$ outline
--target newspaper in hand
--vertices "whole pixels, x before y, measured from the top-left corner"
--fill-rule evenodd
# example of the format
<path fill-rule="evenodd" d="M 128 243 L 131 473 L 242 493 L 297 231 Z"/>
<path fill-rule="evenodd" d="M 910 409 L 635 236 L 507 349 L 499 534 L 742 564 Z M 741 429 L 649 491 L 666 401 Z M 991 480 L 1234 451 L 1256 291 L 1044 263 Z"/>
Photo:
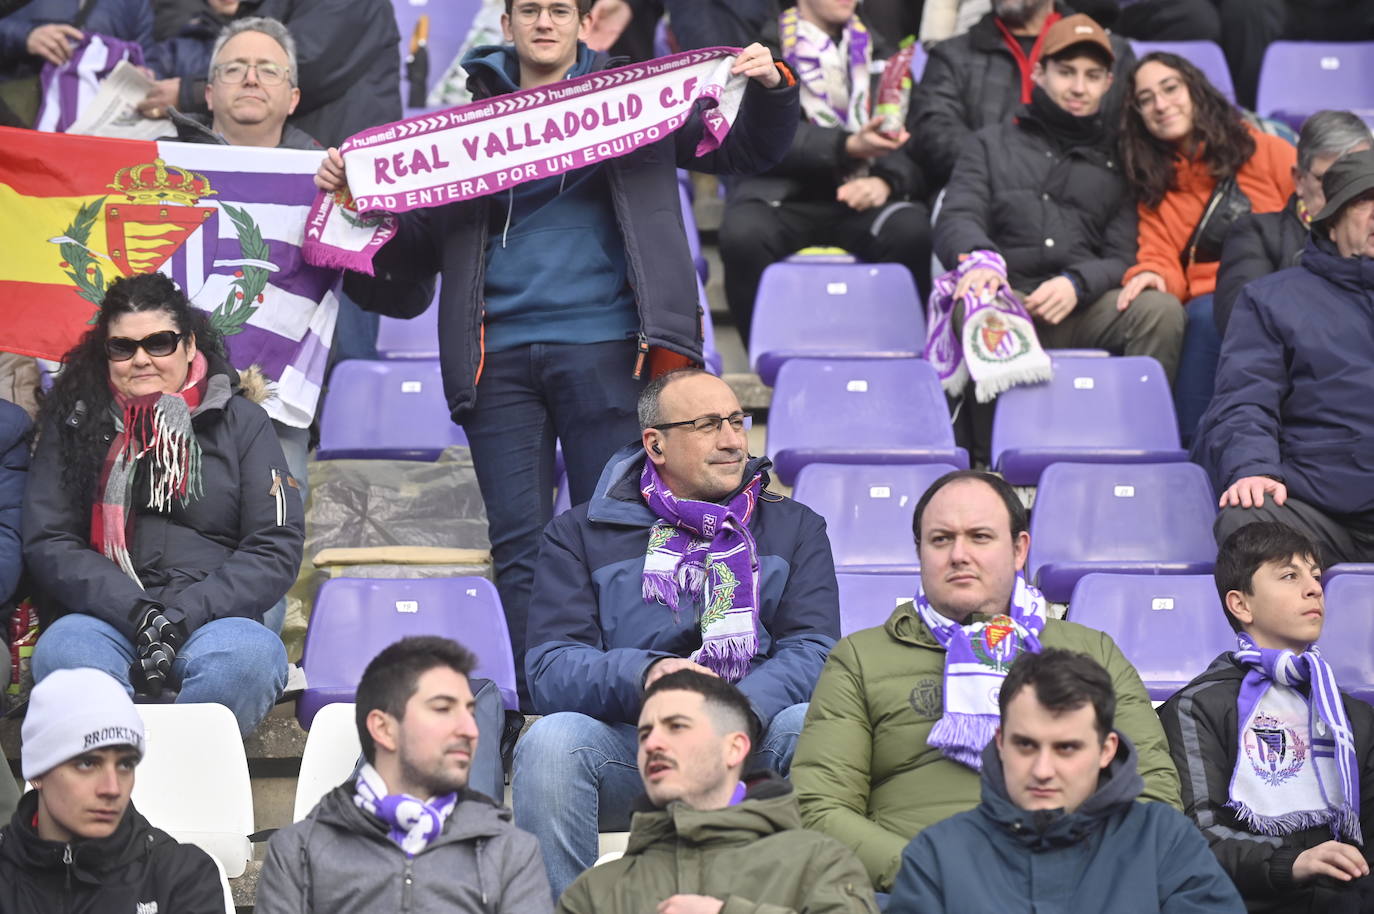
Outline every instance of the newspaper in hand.
<path fill-rule="evenodd" d="M 175 135 L 175 127 L 169 119 L 147 119 L 137 111 L 137 105 L 142 102 L 154 85 L 153 81 L 137 68 L 123 60 L 100 85 L 98 92 L 86 105 L 67 133 L 146 140 Z"/>

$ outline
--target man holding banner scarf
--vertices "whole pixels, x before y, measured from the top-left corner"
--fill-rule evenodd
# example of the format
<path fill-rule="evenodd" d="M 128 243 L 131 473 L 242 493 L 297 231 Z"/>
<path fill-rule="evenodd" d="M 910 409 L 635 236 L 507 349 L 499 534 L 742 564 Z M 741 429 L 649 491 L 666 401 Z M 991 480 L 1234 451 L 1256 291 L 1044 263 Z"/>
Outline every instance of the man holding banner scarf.
<path fill-rule="evenodd" d="M 647 379 L 665 369 L 701 361 L 701 318 L 695 277 L 679 207 L 676 167 L 740 175 L 760 172 L 774 165 L 788 149 L 799 118 L 798 95 L 790 71 L 756 43 L 734 56 L 717 100 L 739 105 L 733 124 L 699 100 L 686 109 L 679 128 L 636 146 L 630 137 L 612 153 L 610 124 L 636 113 L 604 101 L 601 128 L 578 136 L 581 167 L 554 167 L 539 177 L 534 163 L 518 178 L 469 181 L 442 206 L 353 189 L 360 210 L 418 208 L 398 215 L 395 236 L 375 254 L 374 277 L 348 272 L 344 290 L 366 310 L 412 318 L 429 307 L 436 272 L 443 277 L 438 325 L 445 392 L 454 419 L 465 427 L 487 511 L 496 575 L 515 653 L 522 705 L 529 707 L 523 659 L 527 611 L 540 532 L 552 515 L 555 441 L 561 442 L 573 505 L 587 500 L 611 454 L 639 435 L 634 406 Z M 501 24 L 509 45 L 475 48 L 463 61 L 478 108 L 510 111 L 509 96 L 523 108 L 531 93 L 570 80 L 569 93 L 591 87 L 590 75 L 607 67 L 606 59 L 579 42 L 590 0 L 508 0 Z M 404 156 L 427 172 L 466 158 L 494 170 L 516 147 L 508 127 L 504 149 L 494 128 L 485 146 L 420 142 Z M 317 173 L 316 185 L 334 194 L 347 190 L 343 156 L 333 149 Z M 379 128 L 344 145 L 362 161 L 397 132 Z M 389 159 L 373 157 L 381 186 L 395 186 L 406 170 L 388 170 Z M 648 106 L 671 98 L 666 89 L 644 93 Z M 474 113 L 456 108 L 446 113 L 455 124 Z M 679 103 L 699 81 L 694 78 L 680 83 Z M 539 101 L 529 117 L 544 125 Z M 636 76 L 617 70 L 612 85 Z M 664 58 L 659 70 L 686 62 Z M 598 105 L 597 94 L 587 93 L 583 104 Z M 658 71 L 650 65 L 634 69 L 652 76 Z M 540 91 L 537 96 L 559 98 L 559 91 Z"/>

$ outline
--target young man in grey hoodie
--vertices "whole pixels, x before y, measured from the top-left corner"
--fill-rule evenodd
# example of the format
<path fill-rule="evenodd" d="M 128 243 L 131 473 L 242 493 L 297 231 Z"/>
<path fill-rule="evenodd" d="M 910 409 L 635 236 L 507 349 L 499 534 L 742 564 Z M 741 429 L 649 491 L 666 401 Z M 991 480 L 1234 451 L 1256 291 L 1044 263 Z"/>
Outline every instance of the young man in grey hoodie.
<path fill-rule="evenodd" d="M 304 820 L 278 832 L 271 840 L 255 900 L 258 914 L 369 914 L 387 909 L 429 914 L 544 914 L 551 910 L 549 886 L 536 839 L 512 825 L 510 811 L 489 798 L 466 790 L 478 733 L 469 678 L 476 661 L 472 654 L 448 638 L 408 637 L 386 648 L 371 661 L 358 687 L 356 720 L 366 764 L 347 782 L 328 793 Z"/>

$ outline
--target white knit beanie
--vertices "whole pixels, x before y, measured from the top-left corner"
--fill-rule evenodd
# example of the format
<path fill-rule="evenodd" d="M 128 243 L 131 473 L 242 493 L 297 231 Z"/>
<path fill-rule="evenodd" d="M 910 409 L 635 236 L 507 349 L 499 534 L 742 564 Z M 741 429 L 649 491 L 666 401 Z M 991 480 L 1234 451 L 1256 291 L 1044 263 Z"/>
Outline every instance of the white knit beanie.
<path fill-rule="evenodd" d="M 78 755 L 105 747 L 127 745 L 132 747 L 142 756 L 144 749 L 144 725 L 131 699 L 121 684 L 104 672 L 89 667 L 54 671 L 33 687 L 22 729 L 22 772 L 26 781 L 41 776 Z"/>

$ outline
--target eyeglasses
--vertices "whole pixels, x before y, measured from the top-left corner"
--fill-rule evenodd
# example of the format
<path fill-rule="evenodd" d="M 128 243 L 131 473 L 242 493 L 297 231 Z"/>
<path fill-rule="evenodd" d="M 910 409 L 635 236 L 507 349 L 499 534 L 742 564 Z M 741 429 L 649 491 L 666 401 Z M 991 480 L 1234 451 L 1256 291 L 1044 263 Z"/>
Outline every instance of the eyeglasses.
<path fill-rule="evenodd" d="M 1160 85 L 1160 93 L 1166 102 L 1170 103 L 1178 100 L 1180 94 L 1186 90 L 1185 84 L 1180 80 L 1171 80 Z M 1133 102 L 1137 110 L 1144 111 L 1154 106 L 1156 102 L 1155 92 L 1147 90 L 1136 95 Z"/>
<path fill-rule="evenodd" d="M 745 412 L 737 412 L 727 416 L 708 415 L 693 419 L 654 425 L 650 428 L 662 431 L 677 427 L 690 427 L 698 433 L 718 433 L 724 424 L 728 423 L 734 431 L 739 432 L 750 428 L 752 424 L 752 416 Z"/>
<path fill-rule="evenodd" d="M 548 6 L 544 6 L 534 3 L 526 3 L 515 7 L 513 11 L 515 19 L 522 24 L 529 25 L 536 23 L 542 14 L 547 12 L 551 21 L 556 25 L 563 26 L 568 25 L 577 18 L 577 8 L 571 5 L 559 3 Z"/>
<path fill-rule="evenodd" d="M 270 87 L 279 86 L 288 79 L 289 69 L 270 62 L 250 63 L 241 60 L 215 66 L 216 77 L 225 84 L 239 84 L 245 81 L 250 68 L 256 71 L 258 81 L 261 85 Z"/>
<path fill-rule="evenodd" d="M 123 337 L 110 337 L 105 342 L 105 350 L 108 358 L 112 361 L 125 361 L 131 359 L 138 349 L 142 348 L 151 357 L 164 357 L 172 354 L 177 348 L 184 336 L 181 332 L 166 329 L 137 340 Z"/>

